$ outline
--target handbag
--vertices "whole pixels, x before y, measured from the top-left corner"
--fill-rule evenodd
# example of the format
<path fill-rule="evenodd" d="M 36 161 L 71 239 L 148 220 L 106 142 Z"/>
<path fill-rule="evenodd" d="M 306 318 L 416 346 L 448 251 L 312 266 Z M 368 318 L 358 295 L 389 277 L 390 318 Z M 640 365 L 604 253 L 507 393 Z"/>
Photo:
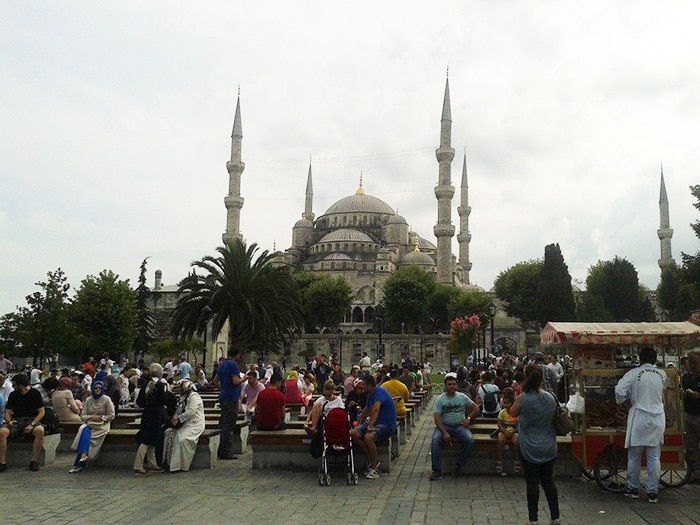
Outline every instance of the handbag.
<path fill-rule="evenodd" d="M 566 409 L 561 407 L 556 398 L 553 396 L 556 403 L 556 408 L 553 419 L 553 425 L 558 436 L 566 436 L 575 428 L 574 422 Z"/>

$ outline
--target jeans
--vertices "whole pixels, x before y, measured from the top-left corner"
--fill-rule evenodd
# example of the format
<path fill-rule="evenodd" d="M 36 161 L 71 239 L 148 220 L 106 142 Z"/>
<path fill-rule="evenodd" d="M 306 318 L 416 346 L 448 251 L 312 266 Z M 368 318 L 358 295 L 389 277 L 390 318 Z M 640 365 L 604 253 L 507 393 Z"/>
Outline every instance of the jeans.
<path fill-rule="evenodd" d="M 458 464 L 460 468 L 464 466 L 468 457 L 475 447 L 475 441 L 470 430 L 460 425 L 453 426 L 443 425 L 454 441 L 463 443 L 462 450 L 458 460 Z M 432 471 L 441 471 L 441 445 L 443 441 L 442 433 L 436 428 L 434 431 L 431 442 L 431 449 Z"/>
<path fill-rule="evenodd" d="M 526 481 L 526 489 L 529 519 L 535 523 L 538 519 L 539 485 L 542 485 L 547 500 L 550 513 L 550 517 L 552 521 L 560 518 L 560 514 L 558 500 L 558 493 L 553 476 L 554 466 L 556 459 L 543 463 L 533 463 L 526 460 L 521 453 L 521 461 Z"/>
<path fill-rule="evenodd" d="M 628 461 L 627 476 L 628 486 L 634 489 L 638 489 L 640 484 L 640 477 L 642 452 L 646 450 L 646 456 L 648 479 L 646 489 L 646 493 L 658 493 L 660 470 L 660 462 L 661 444 L 654 446 L 632 446 L 628 448 Z"/>

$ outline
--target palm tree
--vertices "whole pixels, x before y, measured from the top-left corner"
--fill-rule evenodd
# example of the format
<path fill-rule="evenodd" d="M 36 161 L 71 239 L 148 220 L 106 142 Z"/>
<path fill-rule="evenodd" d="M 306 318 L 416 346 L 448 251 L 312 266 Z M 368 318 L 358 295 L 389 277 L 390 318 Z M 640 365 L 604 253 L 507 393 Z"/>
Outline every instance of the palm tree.
<path fill-rule="evenodd" d="M 173 316 L 173 331 L 176 336 L 184 339 L 203 334 L 210 323 L 214 339 L 218 336 L 228 321 L 229 330 L 228 339 L 229 348 L 236 348 L 243 352 L 251 348 L 261 352 L 279 349 L 303 327 L 303 310 L 297 285 L 287 267 L 275 267 L 269 264 L 272 257 L 267 250 L 254 260 L 258 247 L 255 243 L 247 247 L 245 241 L 235 240 L 217 248 L 218 256 L 207 256 L 190 264 L 194 271 L 179 283 L 178 300 Z M 204 275 L 197 274 L 197 270 L 203 270 Z"/>

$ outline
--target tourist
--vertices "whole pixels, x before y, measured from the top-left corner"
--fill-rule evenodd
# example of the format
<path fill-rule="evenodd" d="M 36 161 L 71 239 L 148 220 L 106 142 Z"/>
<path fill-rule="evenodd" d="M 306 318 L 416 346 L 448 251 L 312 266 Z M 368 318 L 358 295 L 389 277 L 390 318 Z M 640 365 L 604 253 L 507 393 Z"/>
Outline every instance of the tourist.
<path fill-rule="evenodd" d="M 397 368 L 392 368 L 389 373 L 389 380 L 383 382 L 381 386 L 388 391 L 395 403 L 397 417 L 406 417 L 406 407 L 405 405 L 409 400 L 410 395 L 408 389 L 403 382 L 399 381 L 399 372 Z"/>
<path fill-rule="evenodd" d="M 307 417 L 305 424 L 305 428 L 310 435 L 315 433 L 322 414 L 324 417 L 334 408 L 345 408 L 344 402 L 335 392 L 335 383 L 330 379 L 324 384 L 323 391 L 323 395 L 317 399 Z"/>
<path fill-rule="evenodd" d="M 284 397 L 285 405 L 304 405 L 304 399 L 302 398 L 300 385 L 297 370 L 292 370 L 287 374 L 287 378 L 285 382 L 285 386 Z"/>
<path fill-rule="evenodd" d="M 523 386 L 523 394 L 519 395 L 509 410 L 510 415 L 518 418 L 518 427 L 520 455 L 525 477 L 529 520 L 529 525 L 537 525 L 538 519 L 539 485 L 543 488 L 548 504 L 552 525 L 559 525 L 560 520 L 558 493 L 554 480 L 554 466 L 557 456 L 557 447 L 556 432 L 553 423 L 557 402 L 553 395 L 543 389 L 542 367 L 535 365 L 528 365 L 525 371 L 525 380 Z"/>
<path fill-rule="evenodd" d="M 626 496 L 635 499 L 639 498 L 640 477 L 642 453 L 646 455 L 647 476 L 646 489 L 647 498 L 650 503 L 657 503 L 660 471 L 660 457 L 666 423 L 664 404 L 664 391 L 668 383 L 665 370 L 655 366 L 657 354 L 652 347 L 644 347 L 639 352 L 639 366 L 627 372 L 618 382 L 615 388 L 615 395 L 617 403 L 629 408 L 625 441 L 625 446 L 628 450 L 627 483 Z"/>
<path fill-rule="evenodd" d="M 81 423 L 80 408 L 77 404 L 72 393 L 73 381 L 68 377 L 63 377 L 58 381 L 58 386 L 51 397 L 51 404 L 55 413 L 58 418 L 60 423 Z"/>
<path fill-rule="evenodd" d="M 30 471 L 40 471 L 39 459 L 44 439 L 44 428 L 42 423 L 45 413 L 44 405 L 41 398 L 41 394 L 35 389 L 31 388 L 29 379 L 26 374 L 20 373 L 12 377 L 14 390 L 8 397 L 5 408 L 5 421 L 4 426 L 0 427 L 0 472 L 7 470 L 6 463 L 7 441 L 25 441 L 33 437 L 33 447 L 29 467 Z"/>
<path fill-rule="evenodd" d="M 150 374 L 150 381 L 140 389 L 136 404 L 143 409 L 139 431 L 136 437 L 136 441 L 139 445 L 133 467 L 134 474 L 142 476 L 148 475 L 152 472 L 160 472 L 164 470 L 158 466 L 156 455 L 156 447 L 162 444 L 163 438 L 163 426 L 167 420 L 166 401 L 165 394 L 168 388 L 167 382 L 163 378 L 163 369 L 159 363 L 152 363 L 149 368 Z M 149 470 L 144 469 L 144 459 L 145 459 Z"/>
<path fill-rule="evenodd" d="M 345 404 L 348 411 L 350 420 L 352 423 L 357 422 L 360 414 L 366 405 L 367 395 L 365 389 L 364 383 L 359 377 L 353 381 L 353 390 L 345 397 Z"/>
<path fill-rule="evenodd" d="M 233 436 L 240 406 L 240 398 L 243 380 L 236 358 L 239 356 L 239 350 L 230 346 L 227 353 L 227 359 L 221 362 L 214 380 L 215 387 L 220 388 L 219 399 L 221 410 L 219 422 L 221 433 L 218 455 L 219 459 L 227 460 L 238 459 L 233 453 Z"/>
<path fill-rule="evenodd" d="M 478 416 L 480 411 L 478 405 L 471 400 L 466 394 L 457 391 L 458 386 L 456 378 L 448 373 L 444 380 L 445 390 L 435 402 L 433 412 L 435 427 L 431 441 L 431 464 L 432 472 L 428 480 L 433 481 L 442 479 L 441 449 L 444 442 L 452 446 L 453 440 L 462 444 L 462 449 L 459 457 L 452 467 L 452 473 L 455 477 L 459 476 L 461 469 L 465 464 L 475 445 L 475 440 L 469 428 L 473 420 Z"/>
<path fill-rule="evenodd" d="M 111 423 L 115 416 L 115 408 L 112 401 L 104 392 L 104 384 L 99 381 L 93 381 L 91 395 L 85 401 L 81 417 L 82 423 L 70 448 L 77 451 L 73 466 L 68 473 L 77 473 L 85 469 L 89 460 L 93 460 L 98 456 L 105 438 L 110 431 Z"/>
<path fill-rule="evenodd" d="M 354 388 L 354 383 L 357 378 L 359 378 L 360 372 L 360 367 L 354 364 L 351 369 L 351 374 L 344 379 L 343 384 L 344 396 L 348 396 L 352 392 Z"/>
<path fill-rule="evenodd" d="M 313 374 L 309 372 L 304 377 L 304 383 L 301 388 L 301 393 L 304 404 L 307 409 L 309 403 L 312 398 L 313 394 L 317 391 L 317 384 L 315 378 Z"/>
<path fill-rule="evenodd" d="M 285 405 L 284 396 L 280 390 L 280 386 L 283 380 L 281 373 L 275 372 L 270 378 L 265 389 L 257 395 L 256 404 L 256 428 L 263 431 L 282 430 L 286 428 L 285 419 Z"/>
<path fill-rule="evenodd" d="M 700 366 L 700 351 L 695 350 L 689 353 L 687 361 L 688 370 L 684 375 L 682 379 L 682 386 L 684 394 L 685 428 L 686 432 L 685 437 L 685 452 L 689 467 L 693 471 L 691 482 L 700 482 Z"/>
<path fill-rule="evenodd" d="M 367 353 L 368 352 L 362 352 L 362 356 L 360 360 L 358 365 L 361 371 L 369 371 L 369 370 L 371 366 L 371 360 Z"/>
<path fill-rule="evenodd" d="M 501 407 L 498 398 L 500 391 L 498 387 L 494 384 L 495 378 L 494 372 L 487 371 L 482 374 L 482 380 L 480 385 L 477 389 L 477 393 L 482 402 L 481 409 L 483 417 L 496 418 L 501 411 Z"/>
<path fill-rule="evenodd" d="M 170 472 L 189 471 L 193 459 L 196 451 L 198 440 L 205 428 L 205 417 L 203 401 L 197 391 L 194 383 L 187 379 L 183 379 L 179 383 L 180 398 L 175 415 L 171 418 L 170 427 L 165 430 L 164 441 L 163 464 L 168 466 Z"/>
<path fill-rule="evenodd" d="M 342 387 L 344 382 L 345 376 L 339 364 L 335 364 L 333 367 L 333 370 L 330 376 L 330 378 L 334 383 L 337 387 Z"/>
<path fill-rule="evenodd" d="M 6 374 L 14 368 L 13 364 L 10 360 L 6 359 L 4 353 L 0 352 L 0 372 L 4 375 L 8 375 Z"/>
<path fill-rule="evenodd" d="M 511 444 L 514 451 L 514 473 L 519 474 L 521 470 L 521 464 L 519 458 L 517 428 L 518 418 L 509 414 L 509 410 L 515 402 L 515 395 L 512 389 L 506 388 L 502 394 L 501 403 L 503 409 L 499 412 L 497 420 L 498 431 L 497 452 L 498 461 L 497 459 L 496 472 L 500 475 L 504 475 L 503 466 L 504 452 L 506 444 Z"/>
<path fill-rule="evenodd" d="M 2 396 L 6 402 L 10 394 L 14 389 L 11 381 L 4 373 L 0 372 L 0 396 Z"/>
<path fill-rule="evenodd" d="M 390 394 L 383 388 L 377 385 L 374 377 L 366 373 L 362 377 L 367 395 L 367 404 L 358 419 L 362 423 L 351 430 L 352 440 L 365 455 L 368 461 L 368 468 L 364 475 L 368 479 L 376 479 L 380 476 L 378 471 L 379 463 L 376 442 L 386 439 L 394 434 L 396 427 L 396 413 L 395 406 Z"/>
<path fill-rule="evenodd" d="M 186 380 L 191 380 L 192 367 L 190 363 L 186 359 L 184 356 L 180 358 L 178 366 L 178 371 L 177 369 L 179 381 Z"/>
<path fill-rule="evenodd" d="M 202 366 L 198 365 L 195 368 L 195 378 L 197 390 L 200 391 L 204 388 L 208 386 L 208 381 L 204 370 Z"/>
<path fill-rule="evenodd" d="M 247 374 L 247 381 L 242 388 L 241 403 L 247 415 L 251 415 L 255 412 L 256 400 L 259 393 L 265 390 L 265 385 L 259 381 L 257 372 L 251 369 Z"/>

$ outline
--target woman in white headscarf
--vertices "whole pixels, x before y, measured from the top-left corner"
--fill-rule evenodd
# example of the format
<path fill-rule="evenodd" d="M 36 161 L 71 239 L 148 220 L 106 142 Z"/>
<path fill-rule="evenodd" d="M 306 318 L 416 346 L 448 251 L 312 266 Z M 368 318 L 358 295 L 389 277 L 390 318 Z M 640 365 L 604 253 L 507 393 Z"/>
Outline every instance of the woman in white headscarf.
<path fill-rule="evenodd" d="M 165 431 L 165 443 L 163 457 L 163 464 L 169 464 L 169 472 L 188 471 L 194 457 L 199 437 L 205 429 L 205 417 L 203 403 L 194 383 L 187 379 L 179 381 L 180 399 L 175 415 L 170 419 L 171 427 Z"/>

